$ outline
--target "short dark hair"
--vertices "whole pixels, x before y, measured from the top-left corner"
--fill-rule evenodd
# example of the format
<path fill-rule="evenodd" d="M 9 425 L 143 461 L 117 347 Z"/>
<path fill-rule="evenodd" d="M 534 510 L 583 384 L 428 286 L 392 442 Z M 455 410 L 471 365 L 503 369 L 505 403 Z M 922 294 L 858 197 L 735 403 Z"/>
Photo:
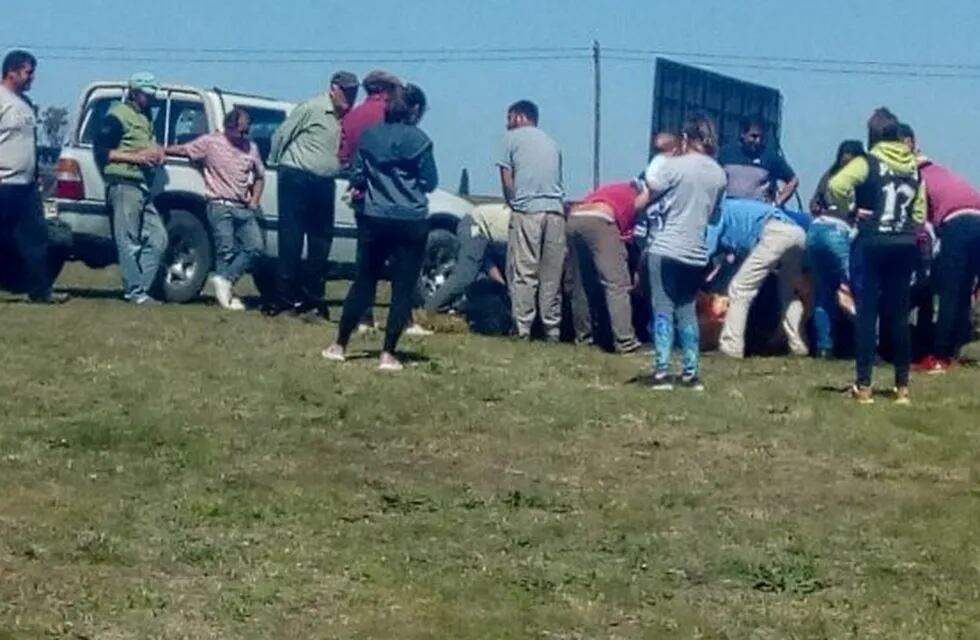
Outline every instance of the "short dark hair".
<path fill-rule="evenodd" d="M 682 135 L 686 140 L 700 142 L 707 153 L 713 156 L 718 148 L 718 138 L 716 126 L 711 118 L 704 114 L 693 114 L 686 118 L 681 129 Z"/>
<path fill-rule="evenodd" d="M 240 107 L 236 107 L 227 113 L 224 119 L 224 126 L 226 129 L 232 126 L 237 125 L 242 117 L 245 117 L 251 124 L 251 115 L 244 109 Z"/>
<path fill-rule="evenodd" d="M 739 120 L 739 129 L 740 133 L 744 133 L 753 128 L 759 128 L 764 133 L 767 131 L 767 125 L 765 120 L 761 115 L 756 114 L 744 116 Z"/>
<path fill-rule="evenodd" d="M 2 76 L 5 77 L 10 73 L 20 70 L 26 66 L 37 67 L 37 60 L 32 54 L 24 50 L 12 50 L 6 54 L 3 60 L 2 67 Z"/>
<path fill-rule="evenodd" d="M 536 104 L 529 100 L 521 100 L 511 105 L 508 109 L 508 113 L 512 113 L 525 116 L 530 121 L 535 124 L 537 124 L 539 120 L 539 110 Z"/>
<path fill-rule="evenodd" d="M 393 90 L 387 102 L 385 112 L 385 121 L 389 123 L 410 123 L 417 110 L 419 116 L 425 112 L 427 105 L 427 97 L 418 85 L 408 84 L 403 87 L 397 85 Z"/>
<path fill-rule="evenodd" d="M 898 126 L 898 137 L 900 140 L 909 139 L 915 140 L 916 138 L 915 132 L 913 128 L 908 123 L 900 122 Z"/>
<path fill-rule="evenodd" d="M 898 117 L 887 108 L 882 107 L 875 110 L 868 121 L 868 134 L 869 140 L 868 144 L 869 148 L 880 142 L 894 142 L 899 140 L 899 122 Z"/>

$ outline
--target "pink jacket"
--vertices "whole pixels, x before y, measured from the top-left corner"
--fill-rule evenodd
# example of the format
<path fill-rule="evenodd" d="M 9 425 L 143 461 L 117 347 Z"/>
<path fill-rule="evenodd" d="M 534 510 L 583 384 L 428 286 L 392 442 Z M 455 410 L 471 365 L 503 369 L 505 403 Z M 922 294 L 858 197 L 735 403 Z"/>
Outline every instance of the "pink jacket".
<path fill-rule="evenodd" d="M 944 167 L 924 158 L 920 162 L 920 175 L 926 186 L 928 220 L 936 228 L 954 214 L 965 211 L 976 211 L 980 215 L 980 193 L 967 182 Z"/>

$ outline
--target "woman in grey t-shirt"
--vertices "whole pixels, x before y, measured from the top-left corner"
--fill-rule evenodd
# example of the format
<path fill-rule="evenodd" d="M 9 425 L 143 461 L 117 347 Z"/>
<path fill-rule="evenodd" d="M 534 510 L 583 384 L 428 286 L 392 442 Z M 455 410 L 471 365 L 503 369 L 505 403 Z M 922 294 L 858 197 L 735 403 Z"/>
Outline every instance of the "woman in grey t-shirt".
<path fill-rule="evenodd" d="M 666 212 L 663 229 L 654 237 L 648 257 L 654 320 L 655 364 L 654 389 L 670 390 L 674 387 L 669 370 L 676 332 L 682 351 L 682 372 L 679 382 L 680 386 L 697 390 L 704 388 L 699 378 L 699 333 L 695 303 L 709 257 L 706 242 L 706 228 L 717 210 L 726 186 L 726 174 L 713 158 L 717 148 L 717 133 L 713 122 L 705 116 L 694 116 L 685 121 L 682 131 L 683 154 L 669 158 L 647 177 L 648 185 L 655 196 L 659 194 Z"/>

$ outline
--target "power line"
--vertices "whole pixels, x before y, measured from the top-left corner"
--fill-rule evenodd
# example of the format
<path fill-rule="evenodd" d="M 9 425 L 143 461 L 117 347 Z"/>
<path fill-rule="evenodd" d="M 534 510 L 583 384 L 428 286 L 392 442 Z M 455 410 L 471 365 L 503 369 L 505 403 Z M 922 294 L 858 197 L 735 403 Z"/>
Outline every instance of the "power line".
<path fill-rule="evenodd" d="M 591 53 L 591 47 L 517 47 L 499 48 L 469 47 L 418 49 L 399 48 L 395 49 L 350 49 L 292 48 L 208 48 L 186 47 L 151 47 L 100 45 L 52 45 L 36 44 L 17 44 L 16 48 L 53 51 L 93 53 L 103 52 L 128 53 L 132 52 L 145 53 L 268 55 L 292 56 L 297 55 L 392 55 L 397 54 L 420 55 L 487 54 L 527 54 L 536 53 L 549 54 L 578 52 L 583 53 Z"/>
<path fill-rule="evenodd" d="M 730 63 L 713 61 L 703 61 L 697 63 L 707 67 L 732 68 L 776 71 L 812 73 L 835 75 L 868 76 L 913 78 L 954 79 L 980 79 L 980 73 L 949 73 L 911 70 L 861 69 L 852 68 L 812 67 L 796 65 L 761 64 L 746 62 L 734 62 Z M 607 55 L 604 59 L 618 61 L 651 63 L 652 59 L 648 57 L 617 55 Z"/>
<path fill-rule="evenodd" d="M 671 56 L 691 58 L 700 58 L 785 63 L 836 65 L 863 65 L 893 67 L 909 67 L 935 69 L 968 70 L 980 71 L 980 64 L 948 63 L 935 63 L 915 61 L 894 61 L 851 59 L 780 56 L 753 55 L 707 52 L 628 49 L 611 47 L 604 50 L 616 54 L 658 56 Z"/>
<path fill-rule="evenodd" d="M 242 47 L 215 48 L 195 47 L 144 47 L 129 45 L 71 45 L 34 43 L 16 45 L 21 48 L 58 52 L 67 57 L 58 59 L 75 59 L 74 53 L 92 54 L 103 53 L 188 54 L 192 61 L 205 60 L 205 55 L 269 56 L 291 62 L 307 62 L 296 56 L 341 56 L 336 61 L 403 61 L 390 56 L 411 56 L 412 62 L 424 57 L 434 57 L 440 60 L 461 57 L 466 61 L 479 56 L 507 56 L 507 60 L 522 55 L 563 55 L 582 54 L 584 60 L 593 49 L 585 46 L 523 47 L 466 47 L 363 49 Z M 671 56 L 692 59 L 732 60 L 781 65 L 865 66 L 943 70 L 980 71 L 980 64 L 831 58 L 739 54 L 716 52 L 610 47 L 603 50 L 613 55 L 636 56 Z M 155 61 L 144 55 L 141 61 Z M 237 57 L 226 62 L 239 62 Z M 264 58 L 255 62 L 266 62 L 269 58 Z"/>
<path fill-rule="evenodd" d="M 591 58 L 587 55 L 521 55 L 501 56 L 459 56 L 382 58 L 378 57 L 356 58 L 349 57 L 323 58 L 182 58 L 155 56 L 127 56 L 124 62 L 198 64 L 285 64 L 289 65 L 310 64 L 331 64 L 382 63 L 387 64 L 477 62 L 509 62 L 587 60 Z M 120 62 L 119 56 L 73 55 L 56 55 L 43 55 L 44 60 L 103 62 Z"/>

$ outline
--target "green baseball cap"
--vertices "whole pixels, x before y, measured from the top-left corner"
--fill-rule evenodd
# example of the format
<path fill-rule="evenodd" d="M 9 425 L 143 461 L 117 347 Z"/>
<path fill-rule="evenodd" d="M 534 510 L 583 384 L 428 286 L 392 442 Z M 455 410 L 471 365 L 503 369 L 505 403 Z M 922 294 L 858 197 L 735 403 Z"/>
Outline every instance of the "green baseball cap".
<path fill-rule="evenodd" d="M 156 92 L 160 89 L 160 85 L 156 77 L 152 73 L 146 72 L 136 72 L 129 79 L 128 84 L 129 90 L 138 91 L 150 96 L 155 96 Z"/>

